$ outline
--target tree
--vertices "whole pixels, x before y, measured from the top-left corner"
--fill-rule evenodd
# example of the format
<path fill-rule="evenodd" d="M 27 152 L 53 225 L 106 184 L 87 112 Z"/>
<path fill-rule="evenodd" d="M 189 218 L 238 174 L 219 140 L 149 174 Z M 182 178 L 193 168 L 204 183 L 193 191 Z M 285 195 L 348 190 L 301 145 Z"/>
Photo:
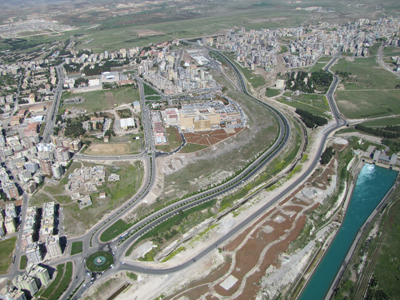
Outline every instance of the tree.
<path fill-rule="evenodd" d="M 332 147 L 328 147 L 328 149 L 327 147 L 321 157 L 321 161 L 320 159 L 321 164 L 325 165 L 330 162 L 331 159 L 334 153 L 333 154 L 333 149 Z"/>

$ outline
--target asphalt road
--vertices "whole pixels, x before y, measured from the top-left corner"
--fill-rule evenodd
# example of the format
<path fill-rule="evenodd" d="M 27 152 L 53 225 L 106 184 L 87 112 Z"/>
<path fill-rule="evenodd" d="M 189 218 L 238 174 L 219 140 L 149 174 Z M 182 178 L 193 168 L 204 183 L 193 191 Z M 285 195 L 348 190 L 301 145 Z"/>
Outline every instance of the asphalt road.
<path fill-rule="evenodd" d="M 53 103 L 51 106 L 47 115 L 46 123 L 45 128 L 43 134 L 43 138 L 44 142 L 48 143 L 50 140 L 50 135 L 52 134 L 55 123 L 55 116 L 57 115 L 59 107 L 62 92 L 64 81 L 64 72 L 62 71 L 62 67 L 64 63 L 63 63 L 58 66 L 55 67 L 57 74 L 58 80 L 58 84 L 55 90 Z"/>
<path fill-rule="evenodd" d="M 330 133 L 347 123 L 342 118 L 334 102 L 333 95 L 338 83 L 338 78 L 335 76 L 333 81 L 327 94 L 328 101 L 333 109 L 333 112 L 337 121 L 336 124 L 325 129 L 322 141 L 320 144 L 314 159 L 305 172 L 295 181 L 278 195 L 272 199 L 258 210 L 243 221 L 231 230 L 224 236 L 220 238 L 217 242 L 211 245 L 190 260 L 180 265 L 170 268 L 163 269 L 145 268 L 139 264 L 125 264 L 117 267 L 119 270 L 123 270 L 155 275 L 162 275 L 180 271 L 186 268 L 205 256 L 209 253 L 217 248 L 230 238 L 243 229 L 260 216 L 266 212 L 266 210 L 282 199 L 282 198 L 308 178 L 314 170 L 318 163 L 325 146 L 325 142 Z M 120 251 L 127 249 L 128 245 L 124 244 L 119 250 L 117 257 L 118 262 L 122 260 L 125 251 Z M 328 70 L 334 62 L 339 56 L 336 56 L 328 65 Z"/>
<path fill-rule="evenodd" d="M 167 207 L 159 211 L 138 223 L 128 231 L 134 230 L 151 219 L 153 221 L 132 236 L 120 246 L 117 247 L 119 241 L 116 240 L 110 243 L 101 243 L 99 239 L 102 232 L 107 228 L 106 223 L 110 225 L 120 218 L 127 210 L 128 206 L 122 207 L 119 215 L 114 214 L 113 217 L 108 219 L 94 230 L 94 234 L 91 236 L 92 244 L 90 249 L 88 241 L 84 241 L 84 256 L 86 257 L 92 253 L 109 246 L 115 253 L 115 260 L 113 272 L 116 272 L 120 270 L 132 268 L 137 272 L 145 273 L 146 269 L 142 267 L 133 265 L 121 264 L 121 259 L 128 248 L 131 242 L 153 227 L 176 214 L 181 210 L 190 208 L 212 199 L 221 194 L 225 193 L 238 186 L 251 177 L 261 168 L 270 161 L 286 146 L 290 133 L 290 129 L 289 124 L 284 116 L 277 110 L 255 98 L 252 98 L 271 111 L 278 120 L 280 127 L 279 135 L 275 143 L 271 148 L 258 158 L 244 171 L 238 176 L 226 183 L 213 189 L 183 200 Z M 154 162 L 155 154 L 149 115 L 150 115 L 144 102 L 143 86 L 139 77 L 138 80 L 141 96 L 146 144 L 149 145 L 149 152 L 152 156 Z M 67 295 L 75 289 L 81 281 L 84 274 L 84 264 L 80 264 L 77 268 L 78 277 L 71 285 L 65 295 Z M 82 286 L 74 297 L 74 299 L 78 297 L 87 286 Z M 177 269 L 181 269 L 195 262 L 190 260 L 187 264 Z M 148 192 L 135 201 L 135 203 L 139 203 Z M 82 237 L 70 240 L 70 244 L 75 240 L 82 240 Z M 69 260 L 66 258 L 53 263 L 58 263 Z M 164 214 L 160 219 L 153 220 L 162 214 Z M 155 174 L 155 167 L 153 163 L 154 169 L 152 174 Z M 207 254 L 209 252 L 204 252 L 203 256 Z M 173 209 L 168 213 L 165 211 Z M 231 235 L 236 234 L 233 231 Z M 161 270 L 160 272 L 166 272 Z"/>
<path fill-rule="evenodd" d="M 103 230 L 117 220 L 129 209 L 145 197 L 154 183 L 155 177 L 155 155 L 152 137 L 152 131 L 149 118 L 149 113 L 144 103 L 143 86 L 140 87 L 146 143 L 150 155 L 142 154 L 149 163 L 146 163 L 150 177 L 146 177 L 145 184 L 136 197 L 132 199 L 106 220 L 93 227 L 89 233 L 84 236 L 72 239 L 68 242 L 70 246 L 74 240 L 84 240 L 84 252 L 71 258 L 75 263 L 73 281 L 62 298 L 64 299 L 75 290 L 83 280 L 87 281 L 86 270 L 84 260 L 88 255 L 105 247 L 111 247 L 115 253 L 115 268 L 106 272 L 103 276 L 123 270 L 133 271 L 138 273 L 162 275 L 180 271 L 191 265 L 215 249 L 248 225 L 309 176 L 317 164 L 323 150 L 326 139 L 330 133 L 345 124 L 339 113 L 333 99 L 333 94 L 338 82 L 336 75 L 328 92 L 327 97 L 338 124 L 327 128 L 324 132 L 323 142 L 320 144 L 316 157 L 303 175 L 277 196 L 272 199 L 259 210 L 251 215 L 231 230 L 223 237 L 190 260 L 178 266 L 166 269 L 145 268 L 139 264 L 120 264 L 130 243 L 152 227 L 169 217 L 176 214 L 178 210 L 200 204 L 228 191 L 238 186 L 248 179 L 277 154 L 286 144 L 290 131 L 286 118 L 276 109 L 255 98 L 248 93 L 241 74 L 234 64 L 227 60 L 234 70 L 241 89 L 253 99 L 272 111 L 280 124 L 280 134 L 273 148 L 260 157 L 244 172 L 224 186 L 217 187 L 211 190 L 184 200 L 169 207 L 173 211 L 164 215 L 133 235 L 121 246 L 117 247 L 118 240 L 107 244 L 99 242 L 99 237 Z M 52 266 L 72 260 L 68 253 L 65 257 L 51 262 Z M 77 299 L 91 284 L 88 284 L 78 290 L 73 299 Z M 107 159 L 109 158 L 89 157 L 85 155 L 80 158 L 89 159 Z M 148 218 L 153 218 L 165 211 L 160 211 Z M 184 206 L 178 208 L 177 205 L 185 202 Z M 112 157 L 113 161 L 120 158 Z M 90 239 L 93 243 L 90 248 Z M 195 202 L 188 203 L 191 199 Z M 55 111 L 53 107 L 53 119 Z M 49 129 L 48 134 L 52 131 Z M 203 194 L 204 198 L 200 199 Z"/>
<path fill-rule="evenodd" d="M 324 149 L 326 140 L 333 131 L 346 124 L 346 122 L 341 116 L 337 108 L 333 98 L 333 94 L 338 84 L 338 78 L 335 76 L 327 95 L 328 100 L 336 120 L 336 124 L 329 127 L 324 130 L 323 139 L 319 146 L 315 157 L 305 172 L 295 181 L 278 195 L 272 199 L 261 208 L 247 218 L 242 222 L 232 229 L 224 236 L 194 257 L 190 260 L 182 264 L 172 268 L 160 269 L 143 267 L 139 263 L 135 264 L 121 264 L 125 252 L 128 248 L 130 243 L 141 234 L 139 233 L 134 235 L 119 247 L 115 257 L 116 258 L 115 267 L 110 273 L 113 273 L 119 271 L 132 271 L 138 273 L 158 275 L 162 275 L 180 271 L 195 263 L 215 249 L 247 226 L 277 202 L 281 200 L 284 196 L 299 185 L 310 176 L 319 162 L 320 157 Z M 233 67 L 243 90 L 247 93 L 246 88 L 241 74 L 234 65 Z M 328 64 L 327 69 L 334 63 L 338 56 L 337 56 Z M 79 291 L 77 295 L 81 294 L 84 291 Z"/>

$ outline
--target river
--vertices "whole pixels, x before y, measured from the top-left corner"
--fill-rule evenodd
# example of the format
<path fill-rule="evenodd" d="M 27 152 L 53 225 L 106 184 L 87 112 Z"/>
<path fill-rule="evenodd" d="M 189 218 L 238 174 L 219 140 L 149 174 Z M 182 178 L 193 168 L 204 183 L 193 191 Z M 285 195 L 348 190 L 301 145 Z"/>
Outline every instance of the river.
<path fill-rule="evenodd" d="M 370 215 L 393 185 L 397 176 L 396 171 L 374 166 L 376 165 L 365 164 L 360 172 L 342 225 L 332 243 L 319 264 L 299 298 L 299 300 L 318 300 L 323 299 L 336 275 L 358 231 Z"/>

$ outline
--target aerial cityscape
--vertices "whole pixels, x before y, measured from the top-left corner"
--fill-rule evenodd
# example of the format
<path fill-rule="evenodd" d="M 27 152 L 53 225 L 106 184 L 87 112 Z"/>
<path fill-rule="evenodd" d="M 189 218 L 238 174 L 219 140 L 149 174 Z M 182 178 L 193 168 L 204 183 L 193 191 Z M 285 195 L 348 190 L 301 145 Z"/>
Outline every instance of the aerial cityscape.
<path fill-rule="evenodd" d="M 95 1 L 25 0 L 18 2 L 0 0 L 0 270 L 0 299 L 11 300 L 41 299 L 161 300 L 274 299 L 400 299 L 400 226 L 400 2 L 393 0 L 337 1 L 218 0 L 149 1 L 133 0 Z"/>

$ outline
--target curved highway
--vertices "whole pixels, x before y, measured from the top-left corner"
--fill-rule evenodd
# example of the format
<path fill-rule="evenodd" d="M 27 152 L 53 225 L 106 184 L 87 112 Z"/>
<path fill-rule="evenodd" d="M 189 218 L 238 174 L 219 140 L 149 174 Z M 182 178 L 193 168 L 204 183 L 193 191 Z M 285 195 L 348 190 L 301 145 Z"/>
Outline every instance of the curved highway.
<path fill-rule="evenodd" d="M 149 268 L 145 268 L 139 265 L 128 264 L 120 265 L 118 269 L 121 270 L 131 271 L 148 274 L 159 275 L 167 274 L 183 270 L 203 257 L 215 249 L 247 226 L 257 218 L 263 214 L 271 207 L 297 186 L 301 184 L 311 174 L 318 163 L 325 146 L 325 142 L 329 135 L 334 131 L 346 124 L 346 121 L 341 116 L 337 108 L 333 98 L 333 94 L 338 84 L 338 78 L 334 75 L 334 79 L 328 91 L 327 96 L 329 102 L 336 120 L 336 124 L 325 129 L 322 140 L 313 161 L 304 173 L 295 181 L 278 195 L 276 196 L 247 218 L 231 230 L 224 236 L 198 254 L 190 260 L 180 265 L 170 268 L 161 269 Z M 120 251 L 116 257 L 117 257 L 118 264 L 123 257 L 125 251 Z M 341 54 L 335 56 L 327 66 L 328 71 L 330 67 Z M 127 246 L 123 245 L 120 250 L 126 250 Z M 243 88 L 244 82 L 241 78 L 241 84 Z M 239 71 L 234 67 L 237 73 Z M 238 73 L 240 78 L 242 76 Z"/>
<path fill-rule="evenodd" d="M 246 85 L 240 72 L 232 62 L 222 54 L 213 50 L 213 52 L 222 57 L 232 68 L 238 80 L 241 90 L 254 100 L 271 111 L 277 119 L 280 125 L 280 132 L 274 146 L 260 156 L 238 176 L 226 183 L 213 189 L 175 203 L 155 213 L 138 223 L 129 230 L 132 231 L 144 224 L 150 222 L 132 235 L 122 245 L 117 248 L 116 241 L 106 244 L 100 243 L 98 239 L 106 224 L 110 224 L 115 220 L 119 219 L 122 213 L 129 207 L 126 203 L 119 213 L 118 212 L 103 223 L 97 225 L 95 233 L 92 237 L 93 249 L 89 250 L 86 245 L 84 252 L 85 257 L 92 252 L 96 251 L 101 248 L 107 246 L 116 251 L 115 258 L 115 269 L 107 271 L 104 275 L 124 270 L 148 274 L 154 274 L 161 275 L 179 271 L 184 269 L 202 258 L 247 226 L 285 196 L 286 194 L 297 186 L 311 174 L 318 163 L 325 145 L 325 141 L 331 132 L 347 123 L 341 116 L 333 99 L 333 95 L 339 79 L 335 76 L 333 81 L 327 93 L 327 97 L 336 120 L 336 124 L 329 127 L 324 130 L 323 139 L 319 146 L 315 158 L 305 172 L 295 181 L 278 195 L 265 204 L 258 210 L 232 229 L 224 236 L 198 254 L 190 260 L 182 264 L 171 268 L 161 269 L 143 267 L 139 264 L 122 264 L 121 262 L 129 245 L 144 233 L 176 214 L 181 210 L 190 208 L 212 199 L 240 185 L 256 173 L 278 153 L 286 144 L 289 138 L 290 132 L 289 124 L 285 116 L 278 110 L 254 97 L 247 92 Z M 151 151 L 152 158 L 151 167 L 151 178 L 149 183 L 145 189 L 135 201 L 141 199 L 146 195 L 154 180 L 155 172 L 154 156 L 154 151 Z M 75 288 L 82 279 L 82 274 L 78 274 L 79 279 L 74 281 L 66 293 L 65 298 Z M 74 300 L 81 295 L 86 288 L 83 285 L 74 296 Z M 337 55 L 327 66 L 327 70 L 331 66 L 338 57 Z M 149 122 L 146 129 L 150 131 Z M 81 241 L 82 237 L 76 239 Z"/>

